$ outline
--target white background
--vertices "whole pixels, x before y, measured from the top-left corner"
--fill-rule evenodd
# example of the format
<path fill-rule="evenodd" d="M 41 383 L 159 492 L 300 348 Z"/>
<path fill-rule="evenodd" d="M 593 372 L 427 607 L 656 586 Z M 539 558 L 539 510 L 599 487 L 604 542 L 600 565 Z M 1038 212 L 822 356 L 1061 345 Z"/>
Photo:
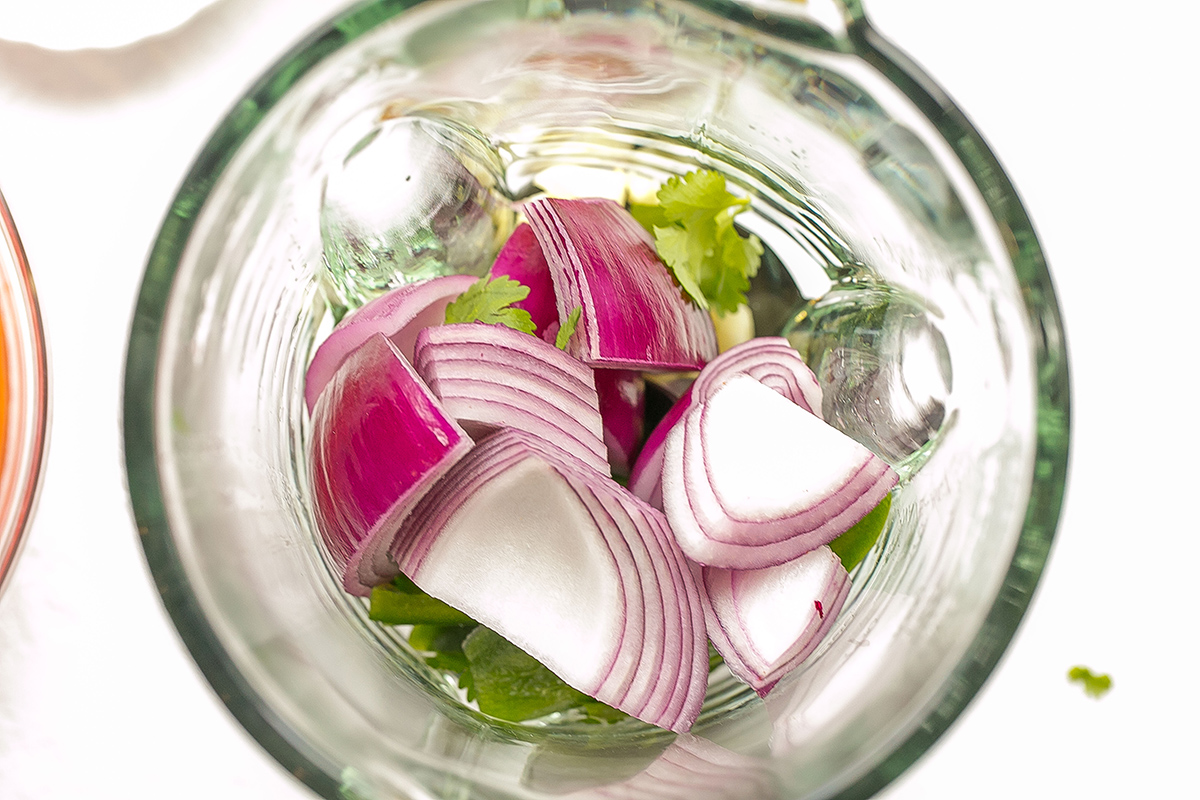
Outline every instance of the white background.
<path fill-rule="evenodd" d="M 988 139 L 1020 191 L 1040 233 L 1059 290 L 1071 352 L 1074 399 L 1072 471 L 1065 510 L 1050 565 L 1025 624 L 996 673 L 950 733 L 882 796 L 887 800 L 1196 797 L 1190 762 L 1197 748 L 1196 574 L 1200 551 L 1194 496 L 1196 322 L 1200 305 L 1196 235 L 1200 211 L 1194 42 L 1200 11 L 1182 0 L 1140 4 L 1075 0 L 866 0 L 876 25 L 934 75 Z M 312 800 L 312 796 L 264 754 L 215 699 L 171 629 L 147 574 L 127 507 L 120 450 L 119 407 L 126 331 L 148 249 L 179 181 L 205 138 L 247 84 L 301 34 L 342 4 L 341 0 L 222 0 L 179 29 L 120 49 L 58 52 L 4 40 L 4 16 L 0 14 L 0 179 L 35 272 L 51 350 L 54 391 L 52 442 L 40 507 L 22 559 L 0 606 L 0 799 L 61 800 L 91 797 Z M 1116 686 L 1097 702 L 1064 678 L 1075 663 L 1112 673 Z"/>

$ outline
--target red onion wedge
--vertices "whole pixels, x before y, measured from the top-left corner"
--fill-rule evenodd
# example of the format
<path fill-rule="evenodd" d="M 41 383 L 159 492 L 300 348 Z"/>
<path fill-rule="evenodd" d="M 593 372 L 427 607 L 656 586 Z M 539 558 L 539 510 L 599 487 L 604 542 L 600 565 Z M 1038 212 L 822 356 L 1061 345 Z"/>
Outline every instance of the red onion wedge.
<path fill-rule="evenodd" d="M 658 255 L 649 234 L 620 204 L 604 199 L 571 200 L 543 197 L 522 206 L 548 263 L 555 290 L 559 320 L 564 323 L 573 308 L 582 307 L 580 322 L 567 347 L 571 354 L 592 366 L 650 370 L 698 369 L 716 354 L 716 339 L 710 316 L 684 296 Z"/>
<path fill-rule="evenodd" d="M 506 276 L 518 282 L 530 290 L 528 296 L 523 300 L 513 303 L 513 307 L 527 310 L 535 325 L 535 335 L 552 342 L 559 325 L 559 319 L 552 279 L 546 259 L 531 227 L 526 223 L 520 223 L 500 251 L 489 272 L 492 278 Z"/>
<path fill-rule="evenodd" d="M 641 374 L 635 371 L 615 369 L 596 369 L 594 375 L 603 427 L 603 437 L 607 450 L 609 462 L 616 474 L 628 475 L 643 439 L 645 412 L 645 383 Z"/>
<path fill-rule="evenodd" d="M 322 391 L 313 409 L 310 472 L 318 528 L 334 563 L 342 571 L 344 587 L 353 594 L 368 595 L 371 588 L 397 574 L 382 551 L 417 500 L 473 445 L 469 437 L 443 410 L 391 340 L 377 332 L 351 353 Z"/>
<path fill-rule="evenodd" d="M 707 684 L 707 646 L 699 591 L 663 516 L 596 471 L 562 459 L 524 432 L 506 429 L 480 441 L 416 507 L 391 549 L 393 560 L 419 587 L 489 627 L 537 659 L 573 687 L 646 722 L 679 732 L 689 729 L 697 717 Z"/>
<path fill-rule="evenodd" d="M 310 414 L 322 390 L 352 351 L 377 333 L 382 333 L 393 340 L 405 358 L 412 359 L 416 335 L 426 327 L 444 323 L 446 307 L 478 279 L 469 275 L 452 275 L 401 286 L 369 302 L 343 319 L 317 349 L 306 373 L 305 399 Z"/>
<path fill-rule="evenodd" d="M 631 491 L 657 508 L 662 508 L 661 482 L 663 451 L 669 431 L 684 415 L 694 401 L 703 401 L 732 377 L 741 374 L 749 375 L 818 417 L 822 418 L 822 392 L 815 375 L 790 344 L 783 337 L 761 337 L 733 347 L 710 361 L 700 373 L 690 390 L 682 396 L 649 435 L 633 467 L 629 484 Z"/>
<path fill-rule="evenodd" d="M 447 411 L 476 440 L 504 426 L 525 431 L 566 455 L 604 474 L 610 474 L 593 371 L 553 345 L 528 334 L 502 326 L 460 322 L 426 329 L 417 338 L 413 365 Z"/>
<path fill-rule="evenodd" d="M 849 577 L 840 560 L 828 546 L 822 546 L 783 564 L 758 570 L 732 570 L 710 567 L 697 567 L 705 608 L 709 637 L 733 674 L 747 683 L 761 696 L 765 696 L 780 678 L 800 664 L 819 644 L 831 628 L 849 593 Z"/>
<path fill-rule="evenodd" d="M 897 482 L 897 473 L 869 450 L 748 375 L 737 375 L 725 382 L 703 402 L 694 404 L 668 434 L 663 459 L 663 507 L 683 551 L 698 564 L 735 569 L 756 569 L 780 564 L 833 540 L 875 507 Z"/>

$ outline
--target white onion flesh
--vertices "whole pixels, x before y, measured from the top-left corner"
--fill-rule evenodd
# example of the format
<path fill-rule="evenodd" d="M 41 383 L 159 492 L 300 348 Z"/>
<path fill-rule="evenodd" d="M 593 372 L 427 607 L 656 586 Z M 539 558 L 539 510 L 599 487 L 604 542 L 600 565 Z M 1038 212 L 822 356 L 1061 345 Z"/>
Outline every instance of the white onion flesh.
<path fill-rule="evenodd" d="M 394 561 L 420 588 L 472 616 L 535 657 L 570 685 L 641 720 L 675 731 L 687 730 L 697 717 L 707 685 L 707 647 L 700 593 L 681 552 L 668 532 L 665 517 L 595 470 L 561 460 L 528 434 L 505 429 L 479 442 L 418 505 L 391 550 Z"/>
<path fill-rule="evenodd" d="M 733 674 L 747 683 L 761 695 L 767 694 L 779 679 L 804 661 L 820 643 L 831 628 L 849 593 L 849 577 L 840 560 L 829 547 L 823 546 L 777 566 L 754 570 L 732 570 L 700 566 L 700 584 L 705 604 L 709 637 Z"/>
<path fill-rule="evenodd" d="M 834 540 L 878 504 L 896 483 L 896 472 L 869 450 L 749 376 L 738 375 L 721 385 L 702 403 L 694 404 L 668 434 L 663 457 L 663 506 L 680 545 L 688 557 L 700 564 L 735 569 L 756 569 L 779 564 Z"/>

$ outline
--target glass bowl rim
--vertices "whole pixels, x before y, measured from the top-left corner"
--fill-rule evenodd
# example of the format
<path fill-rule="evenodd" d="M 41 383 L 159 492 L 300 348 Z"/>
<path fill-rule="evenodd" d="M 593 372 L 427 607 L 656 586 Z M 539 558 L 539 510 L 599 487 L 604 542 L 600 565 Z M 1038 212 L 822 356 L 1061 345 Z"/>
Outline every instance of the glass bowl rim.
<path fill-rule="evenodd" d="M 21 404 L 25 411 L 16 421 L 8 420 L 9 435 L 16 433 L 14 439 L 7 442 L 0 456 L 0 468 L 14 471 L 5 477 L 4 485 L 11 488 L 11 493 L 0 499 L 13 501 L 17 509 L 11 518 L 11 525 L 0 531 L 0 599 L 11 579 L 33 520 L 40 488 L 49 434 L 49 375 L 47 349 L 41 313 L 31 267 L 5 197 L 0 192 L 0 246 L 5 250 L 0 256 L 1 277 L 13 294 L 9 299 L 16 318 L 2 320 L 6 341 L 4 345 L 9 352 L 15 347 L 21 356 L 19 365 L 7 364 L 10 412 L 13 389 L 22 393 Z"/>
<path fill-rule="evenodd" d="M 156 464 L 154 400 L 161 328 L 174 276 L 196 218 L 216 180 L 253 129 L 285 94 L 325 57 L 401 13 L 428 0 L 368 0 L 343 11 L 316 28 L 259 77 L 214 130 L 184 178 L 153 245 L 134 310 L 126 355 L 123 418 L 127 487 L 143 551 L 163 603 L 177 631 L 207 681 L 241 725 L 281 765 L 322 797 L 339 798 L 337 768 L 310 751 L 249 685 L 219 641 L 192 592 L 167 523 Z M 912 101 L 945 140 L 973 178 L 1007 244 L 1035 334 L 1037 428 L 1032 486 L 1022 529 L 1000 591 L 972 643 L 943 686 L 939 701 L 910 735 L 880 761 L 837 795 L 837 800 L 871 797 L 907 769 L 941 737 L 983 686 L 1010 643 L 1030 603 L 1049 556 L 1065 492 L 1070 435 L 1070 388 L 1064 330 L 1053 284 L 1034 228 L 1014 187 L 984 140 L 944 91 L 923 70 L 873 28 L 858 2 L 851 2 L 845 41 L 851 54 L 870 64 Z M 740 23 L 765 30 L 769 21 L 734 0 L 688 0 Z"/>

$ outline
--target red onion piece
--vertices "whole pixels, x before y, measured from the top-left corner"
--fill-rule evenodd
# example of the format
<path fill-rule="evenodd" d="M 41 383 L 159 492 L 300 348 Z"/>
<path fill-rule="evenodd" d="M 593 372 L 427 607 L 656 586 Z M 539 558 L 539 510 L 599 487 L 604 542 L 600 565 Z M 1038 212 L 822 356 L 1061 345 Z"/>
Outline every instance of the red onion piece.
<path fill-rule="evenodd" d="M 692 406 L 690 387 L 671 407 L 647 438 L 635 462 L 630 475 L 629 490 L 655 508 L 662 509 L 662 475 L 663 455 L 668 435 L 675 426 Z"/>
<path fill-rule="evenodd" d="M 663 507 L 683 551 L 696 563 L 733 569 L 756 569 L 779 564 L 832 541 L 877 505 L 898 480 L 894 470 L 869 450 L 749 376 L 736 375 L 719 387 L 703 402 L 694 404 L 669 433 L 663 457 Z"/>
<path fill-rule="evenodd" d="M 378 332 L 392 339 L 404 356 L 411 361 L 416 335 L 425 327 L 443 324 L 447 306 L 478 279 L 468 275 L 452 275 L 401 286 L 369 302 L 343 319 L 317 349 L 306 373 L 305 399 L 310 414 L 321 391 L 352 351 Z"/>
<path fill-rule="evenodd" d="M 500 251 L 489 272 L 492 278 L 505 276 L 517 281 L 529 289 L 529 295 L 523 300 L 513 303 L 513 307 L 527 310 L 535 325 L 535 335 L 552 341 L 558 327 L 559 319 L 552 279 L 546 259 L 531 227 L 526 223 L 521 223 L 515 229 Z"/>
<path fill-rule="evenodd" d="M 700 373 L 693 385 L 672 407 L 647 438 L 632 469 L 629 487 L 635 494 L 657 508 L 662 508 L 661 478 L 663 451 L 669 431 L 686 413 L 694 400 L 704 400 L 736 374 L 749 375 L 818 417 L 822 417 L 822 392 L 816 377 L 787 340 L 781 337 L 761 337 L 733 347 L 710 361 Z"/>
<path fill-rule="evenodd" d="M 730 570 L 712 567 L 698 567 L 709 636 L 731 671 L 764 697 L 780 678 L 804 661 L 820 643 L 831 628 L 849 593 L 849 577 L 840 560 L 828 546 L 822 546 L 783 564 L 758 570 Z"/>
<path fill-rule="evenodd" d="M 609 463 L 617 474 L 628 475 L 642 442 L 644 430 L 645 406 L 645 383 L 640 373 L 631 370 L 609 369 L 596 369 L 594 373 L 595 382 L 603 428 L 603 437 L 607 450 Z"/>
<path fill-rule="evenodd" d="M 560 323 L 565 321 L 574 307 L 582 308 L 580 320 L 567 350 L 585 363 L 595 366 L 650 370 L 698 369 L 716 354 L 716 340 L 710 316 L 684 296 L 658 255 L 648 234 L 625 209 L 614 201 L 603 199 L 570 200 L 544 197 L 525 204 L 524 211 L 548 262 L 554 286 Z"/>
<path fill-rule="evenodd" d="M 414 366 L 447 411 L 476 440 L 504 426 L 522 430 L 605 475 L 610 473 L 593 370 L 542 339 L 503 326 L 469 323 L 445 325 L 424 330 L 417 338 Z"/>
<path fill-rule="evenodd" d="M 711 361 L 697 377 L 691 394 L 698 400 L 703 401 L 730 379 L 739 374 L 749 375 L 819 418 L 823 418 L 822 411 L 822 391 L 815 375 L 788 341 L 782 337 L 759 337 L 731 348 Z"/>
<path fill-rule="evenodd" d="M 388 565 L 380 545 L 386 545 L 416 501 L 473 445 L 463 430 L 448 416 L 390 339 L 376 332 L 348 356 L 321 393 L 313 409 L 310 469 L 318 528 L 335 565 L 342 571 L 344 587 L 353 594 L 368 595 L 371 587 L 395 575 L 395 568 Z"/>
<path fill-rule="evenodd" d="M 505 429 L 479 442 L 415 508 L 390 550 L 396 564 L 421 588 L 480 621 L 535 657 L 573 687 L 649 723 L 677 731 L 687 730 L 697 717 L 707 683 L 707 648 L 699 590 L 676 543 L 670 538 L 665 518 L 595 470 L 560 459 L 527 433 Z"/>

